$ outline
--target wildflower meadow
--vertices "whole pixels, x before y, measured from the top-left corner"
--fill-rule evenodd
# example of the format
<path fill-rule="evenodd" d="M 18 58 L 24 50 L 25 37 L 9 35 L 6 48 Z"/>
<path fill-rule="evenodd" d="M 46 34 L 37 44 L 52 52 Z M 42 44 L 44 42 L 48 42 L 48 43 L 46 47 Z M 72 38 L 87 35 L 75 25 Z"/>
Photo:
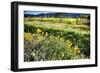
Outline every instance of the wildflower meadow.
<path fill-rule="evenodd" d="M 26 15 L 24 11 L 24 60 L 25 62 L 36 61 L 43 61 L 66 60 L 74 60 L 85 59 L 89 59 L 90 57 L 90 22 L 89 24 L 90 19 L 90 15 L 88 14 L 65 13 L 49 12 L 37 12 L 37 14 L 33 11 L 33 15 L 27 14 Z"/>

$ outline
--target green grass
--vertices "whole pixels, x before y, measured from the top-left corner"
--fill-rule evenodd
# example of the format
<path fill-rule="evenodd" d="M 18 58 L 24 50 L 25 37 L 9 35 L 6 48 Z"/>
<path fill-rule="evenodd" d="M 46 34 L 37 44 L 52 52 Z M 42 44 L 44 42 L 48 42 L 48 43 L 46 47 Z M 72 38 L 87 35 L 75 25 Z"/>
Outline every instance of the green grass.
<path fill-rule="evenodd" d="M 90 58 L 90 29 L 88 25 L 84 24 L 74 24 L 76 23 L 75 21 L 77 20 L 73 19 L 70 19 L 71 23 L 61 22 L 63 23 L 59 22 L 56 22 L 53 18 L 51 19 L 53 22 L 46 20 L 48 19 L 43 19 L 43 21 L 40 21 L 40 18 L 37 18 L 36 20 L 32 18 L 31 20 L 29 19 L 25 19 L 24 24 L 24 33 L 25 31 L 24 40 L 24 60 L 25 62 L 34 61 L 40 61 L 44 60 L 42 61 L 53 60 L 62 60 L 85 59 Z M 64 18 L 63 20 L 65 20 Z M 67 20 L 69 20 L 68 18 Z"/>

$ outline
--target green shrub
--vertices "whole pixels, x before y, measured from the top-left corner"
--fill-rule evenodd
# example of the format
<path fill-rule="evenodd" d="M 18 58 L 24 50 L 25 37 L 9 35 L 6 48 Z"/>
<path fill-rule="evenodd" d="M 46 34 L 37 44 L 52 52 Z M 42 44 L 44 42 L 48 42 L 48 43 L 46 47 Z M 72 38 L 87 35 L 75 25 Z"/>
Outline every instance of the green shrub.
<path fill-rule="evenodd" d="M 83 51 L 85 52 L 86 50 L 84 51 L 83 49 L 79 48 L 79 45 L 74 45 L 74 41 L 69 39 L 69 37 L 66 41 L 64 38 L 64 37 L 57 36 L 51 35 L 49 35 L 45 36 L 45 34 L 47 33 L 43 32 L 45 33 L 43 36 L 42 33 L 33 33 L 31 41 L 24 39 L 24 47 L 25 45 L 24 50 L 24 60 L 25 62 L 32 61 L 40 61 L 44 60 L 42 61 L 51 60 L 65 60 L 76 59 L 80 59 L 87 58 L 87 54 L 80 52 Z M 31 36 L 30 34 L 29 37 Z"/>

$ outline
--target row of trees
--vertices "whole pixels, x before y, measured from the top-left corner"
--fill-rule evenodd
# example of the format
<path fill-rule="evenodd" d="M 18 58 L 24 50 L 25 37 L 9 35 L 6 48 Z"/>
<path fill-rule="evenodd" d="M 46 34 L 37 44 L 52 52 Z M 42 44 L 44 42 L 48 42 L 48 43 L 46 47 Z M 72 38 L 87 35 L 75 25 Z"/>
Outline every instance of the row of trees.
<path fill-rule="evenodd" d="M 63 23 L 74 24 L 72 23 L 77 24 L 85 24 L 90 25 L 90 15 L 82 15 L 75 17 L 77 16 L 70 17 L 72 16 L 66 16 L 62 15 L 58 14 L 60 15 L 53 15 L 49 16 L 51 15 L 47 16 L 49 15 L 41 16 L 31 16 L 25 17 L 29 20 L 34 21 L 49 22 L 56 22 Z M 75 19 L 75 21 L 71 21 L 71 19 Z"/>

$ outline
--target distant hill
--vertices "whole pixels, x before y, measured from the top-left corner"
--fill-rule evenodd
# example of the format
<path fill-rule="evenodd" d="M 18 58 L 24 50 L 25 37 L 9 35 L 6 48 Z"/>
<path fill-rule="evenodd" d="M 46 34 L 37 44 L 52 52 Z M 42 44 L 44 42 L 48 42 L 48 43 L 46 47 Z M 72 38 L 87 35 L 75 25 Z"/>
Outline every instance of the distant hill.
<path fill-rule="evenodd" d="M 24 14 L 25 17 L 53 17 L 51 16 L 56 17 L 70 17 L 74 18 L 79 17 L 82 15 L 88 15 L 90 14 L 85 14 L 73 13 L 42 13 L 40 14 L 36 14 L 38 15 L 32 14 Z"/>

